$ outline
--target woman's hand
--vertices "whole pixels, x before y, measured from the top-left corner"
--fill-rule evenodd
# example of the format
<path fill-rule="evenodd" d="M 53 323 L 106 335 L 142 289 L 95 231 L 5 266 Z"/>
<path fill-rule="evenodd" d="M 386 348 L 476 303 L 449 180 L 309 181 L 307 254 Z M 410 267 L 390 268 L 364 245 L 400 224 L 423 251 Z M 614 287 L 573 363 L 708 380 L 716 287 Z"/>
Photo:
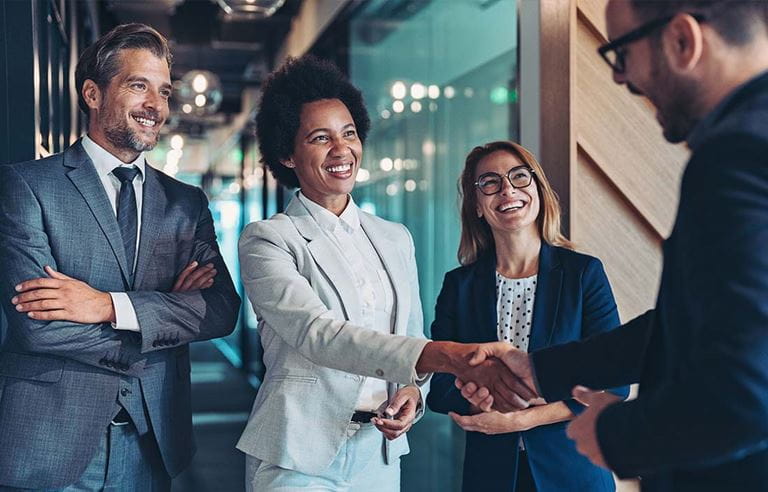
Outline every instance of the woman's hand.
<path fill-rule="evenodd" d="M 452 411 L 448 414 L 461 428 L 467 431 L 479 432 L 490 435 L 514 432 L 524 431 L 531 428 L 526 421 L 525 417 L 527 410 L 502 413 L 496 411 L 490 412 L 482 412 L 467 416 L 461 416 Z"/>
<path fill-rule="evenodd" d="M 389 440 L 394 440 L 407 432 L 412 426 L 415 419 L 418 406 L 421 399 L 421 394 L 419 389 L 414 386 L 405 386 L 396 393 L 384 412 L 393 417 L 388 419 L 377 417 L 371 421 L 384 435 Z"/>

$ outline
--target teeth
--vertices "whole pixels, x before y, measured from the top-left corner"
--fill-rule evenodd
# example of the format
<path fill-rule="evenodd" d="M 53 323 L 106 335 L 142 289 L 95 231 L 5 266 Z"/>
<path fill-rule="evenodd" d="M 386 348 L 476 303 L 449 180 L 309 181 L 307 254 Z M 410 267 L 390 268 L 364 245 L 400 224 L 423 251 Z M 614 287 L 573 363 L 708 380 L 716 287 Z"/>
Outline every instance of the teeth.
<path fill-rule="evenodd" d="M 152 127 L 156 126 L 156 121 L 140 117 L 135 117 L 133 118 L 143 126 Z"/>
<path fill-rule="evenodd" d="M 327 171 L 332 173 L 336 173 L 345 172 L 351 169 L 353 165 L 349 164 L 344 164 L 342 165 L 334 166 L 326 168 Z"/>
<path fill-rule="evenodd" d="M 520 209 L 525 205 L 521 203 L 522 204 L 512 205 L 513 204 L 504 205 L 498 208 L 499 211 L 504 212 L 508 211 L 509 210 L 516 210 Z"/>

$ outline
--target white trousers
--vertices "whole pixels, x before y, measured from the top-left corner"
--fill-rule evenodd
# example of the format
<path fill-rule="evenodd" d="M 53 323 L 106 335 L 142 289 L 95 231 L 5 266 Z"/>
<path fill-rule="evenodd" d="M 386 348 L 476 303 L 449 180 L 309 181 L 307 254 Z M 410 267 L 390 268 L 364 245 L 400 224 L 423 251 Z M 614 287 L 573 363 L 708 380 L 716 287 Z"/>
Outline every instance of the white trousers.
<path fill-rule="evenodd" d="M 318 475 L 310 475 L 264 462 L 250 455 L 246 455 L 246 492 L 332 491 L 337 492 L 395 492 L 400 490 L 400 458 L 390 465 L 385 464 L 382 441 L 382 434 L 371 424 L 350 423 L 347 433 L 348 437 L 329 467 Z"/>

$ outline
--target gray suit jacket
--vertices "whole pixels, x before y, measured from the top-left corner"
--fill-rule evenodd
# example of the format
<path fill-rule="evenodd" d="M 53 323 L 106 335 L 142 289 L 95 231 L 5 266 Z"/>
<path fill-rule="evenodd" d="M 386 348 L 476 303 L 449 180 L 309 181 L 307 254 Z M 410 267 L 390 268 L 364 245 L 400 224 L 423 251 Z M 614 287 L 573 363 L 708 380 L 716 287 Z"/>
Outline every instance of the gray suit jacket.
<path fill-rule="evenodd" d="M 346 430 L 366 376 L 389 380 L 389 395 L 393 396 L 397 385 L 418 384 L 424 397 L 428 389 L 428 379 L 419 381 L 414 368 L 425 344 L 413 243 L 410 234 L 403 225 L 386 221 L 361 211 L 359 220 L 393 282 L 396 306 L 394 335 L 383 334 L 362 326 L 362 302 L 352 280 L 353 275 L 334 243 L 327 237 L 298 198 L 293 198 L 285 213 L 248 225 L 240 240 L 240 265 L 245 289 L 257 315 L 267 371 L 245 430 L 237 446 L 242 451 L 268 463 L 310 474 L 318 473 L 329 466 L 346 438 Z M 406 436 L 385 444 L 388 459 L 408 453 Z"/>
<path fill-rule="evenodd" d="M 90 461 L 117 406 L 117 399 L 139 398 L 158 443 L 167 470 L 173 477 L 187 465 L 194 451 L 191 424 L 189 342 L 228 335 L 234 328 L 240 302 L 219 252 L 207 201 L 201 190 L 179 182 L 147 166 L 144 187 L 141 237 L 133 289 L 128 284 L 129 272 L 116 218 L 92 163 L 79 142 L 62 153 L 43 160 L 0 166 L 0 301 L 8 319 L 8 332 L 0 351 L 0 433 L 3 445 L 0 454 L 0 485 L 30 488 L 54 488 L 75 482 Z M 138 317 L 141 334 L 114 330 L 110 325 L 35 321 L 15 311 L 10 301 L 17 283 L 45 275 L 43 268 L 46 264 L 101 291 L 128 292 Z M 176 275 L 192 260 L 213 263 L 219 272 L 211 289 L 170 294 Z M 139 388 L 138 394 L 122 391 L 129 388 Z"/>

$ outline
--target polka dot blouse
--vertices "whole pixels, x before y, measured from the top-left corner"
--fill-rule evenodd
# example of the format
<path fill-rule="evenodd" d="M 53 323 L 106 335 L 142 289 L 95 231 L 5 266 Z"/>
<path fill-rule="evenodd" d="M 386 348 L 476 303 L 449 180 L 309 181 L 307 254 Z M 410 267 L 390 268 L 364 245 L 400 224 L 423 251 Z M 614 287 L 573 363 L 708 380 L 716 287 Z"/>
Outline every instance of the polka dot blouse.
<path fill-rule="evenodd" d="M 497 330 L 498 339 L 512 344 L 517 348 L 527 352 L 530 339 L 533 309 L 537 279 L 537 275 L 525 278 L 508 279 L 496 271 L 496 285 L 497 317 L 498 321 Z"/>

